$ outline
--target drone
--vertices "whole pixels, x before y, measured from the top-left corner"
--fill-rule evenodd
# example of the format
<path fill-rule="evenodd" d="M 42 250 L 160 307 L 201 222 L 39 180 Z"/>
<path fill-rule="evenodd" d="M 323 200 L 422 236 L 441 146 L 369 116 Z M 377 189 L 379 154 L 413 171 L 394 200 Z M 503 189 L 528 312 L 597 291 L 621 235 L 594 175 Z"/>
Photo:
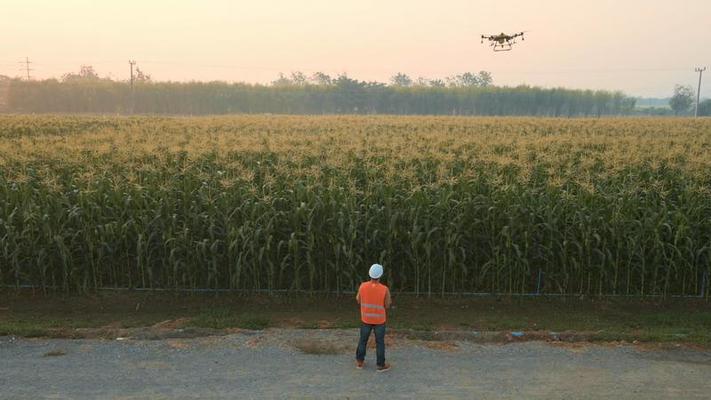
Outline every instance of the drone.
<path fill-rule="evenodd" d="M 524 35 L 525 32 L 521 32 L 510 35 L 503 32 L 497 35 L 481 35 L 481 43 L 483 44 L 485 39 L 489 41 L 491 46 L 495 52 L 510 51 L 512 50 L 514 44 L 516 44 L 516 38 L 521 37 L 521 41 L 525 40 Z"/>

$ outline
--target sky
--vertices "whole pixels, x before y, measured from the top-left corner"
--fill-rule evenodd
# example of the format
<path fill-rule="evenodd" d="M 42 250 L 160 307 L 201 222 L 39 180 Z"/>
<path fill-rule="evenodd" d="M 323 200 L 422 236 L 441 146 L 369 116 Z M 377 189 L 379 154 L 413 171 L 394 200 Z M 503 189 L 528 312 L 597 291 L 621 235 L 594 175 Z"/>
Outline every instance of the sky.
<path fill-rule="evenodd" d="M 696 66 L 711 66 L 711 0 L 517 0 L 495 1 L 463 0 L 261 0 L 257 1 L 235 0 L 121 0 L 0 0 L 0 75 L 21 76 L 24 58 L 29 57 L 32 78 L 58 77 L 67 72 L 78 71 L 81 65 L 92 65 L 100 75 L 120 79 L 129 79 L 129 58 L 156 80 L 218 80 L 268 83 L 281 72 L 302 71 L 308 75 L 321 71 L 335 76 L 344 73 L 353 78 L 386 82 L 399 71 L 414 77 L 441 78 L 464 72 L 485 70 L 492 73 L 496 84 L 620 90 L 634 96 L 667 97 L 676 83 L 697 86 Z M 480 35 L 528 30 L 525 42 L 519 42 L 510 53 L 493 53 L 489 47 L 480 43 Z M 711 68 L 707 75 L 702 95 L 711 98 Z"/>

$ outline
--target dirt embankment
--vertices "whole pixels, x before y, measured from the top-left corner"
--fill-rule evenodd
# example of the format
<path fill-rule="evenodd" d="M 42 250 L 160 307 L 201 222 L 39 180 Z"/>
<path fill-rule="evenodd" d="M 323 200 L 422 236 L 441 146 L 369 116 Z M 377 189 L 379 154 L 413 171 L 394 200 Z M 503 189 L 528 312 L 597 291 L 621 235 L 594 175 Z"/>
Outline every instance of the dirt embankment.
<path fill-rule="evenodd" d="M 352 344 L 349 339 L 346 344 L 333 338 L 352 335 L 357 329 L 340 329 L 321 326 L 315 329 L 300 329 L 291 327 L 256 330 L 237 328 L 219 329 L 191 326 L 189 317 L 170 320 L 166 320 L 149 326 L 125 328 L 117 322 L 96 328 L 51 328 L 41 337 L 60 339 L 98 339 L 123 341 L 128 340 L 173 340 L 216 337 L 239 333 L 256 335 L 259 342 L 268 341 L 269 337 L 283 336 L 283 332 L 299 332 L 289 344 L 305 353 L 314 354 L 337 354 L 351 351 Z M 683 347 L 705 351 L 706 347 L 682 342 L 670 343 L 659 343 L 618 340 L 599 340 L 597 332 L 590 331 L 586 332 L 570 331 L 559 332 L 541 331 L 503 331 L 439 330 L 390 329 L 385 340 L 389 347 L 396 347 L 403 343 L 417 343 L 430 349 L 452 351 L 458 347 L 458 342 L 489 344 L 501 344 L 527 342 L 544 342 L 565 347 L 578 348 L 592 343 L 609 346 L 635 345 L 641 348 L 655 349 Z M 331 335 L 329 340 L 321 339 L 325 335 Z"/>

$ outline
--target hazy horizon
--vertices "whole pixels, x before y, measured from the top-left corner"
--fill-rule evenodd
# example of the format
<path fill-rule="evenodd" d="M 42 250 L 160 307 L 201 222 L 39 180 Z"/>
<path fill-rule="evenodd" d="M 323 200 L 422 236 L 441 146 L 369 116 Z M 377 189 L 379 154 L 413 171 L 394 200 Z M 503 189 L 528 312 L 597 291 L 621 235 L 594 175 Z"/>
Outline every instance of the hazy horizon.
<path fill-rule="evenodd" d="M 660 1 L 627 0 L 624 4 L 609 0 L 593 2 L 576 0 L 522 1 L 497 2 L 452 0 L 429 2 L 392 0 L 385 4 L 371 0 L 331 2 L 314 0 L 300 2 L 276 1 L 155 1 L 148 3 L 129 0 L 104 5 L 85 0 L 41 1 L 5 0 L 0 18 L 0 35 L 11 40 L 0 42 L 0 75 L 22 76 L 20 60 L 30 57 L 33 79 L 58 77 L 67 72 L 78 71 L 81 65 L 92 65 L 100 75 L 118 79 L 129 79 L 128 59 L 135 59 L 140 68 L 157 80 L 215 80 L 265 83 L 274 80 L 279 72 L 303 71 L 308 74 L 319 71 L 334 75 L 345 73 L 354 78 L 385 82 L 398 71 L 413 77 L 441 78 L 463 72 L 485 70 L 492 73 L 496 84 L 619 90 L 633 96 L 669 97 L 676 83 L 696 86 L 698 77 L 693 67 L 711 65 L 711 54 L 703 49 L 711 37 L 707 19 L 711 12 L 711 1 L 683 0 L 682 6 Z M 494 54 L 486 44 L 480 44 L 479 34 L 530 30 L 512 52 Z M 706 78 L 702 96 L 711 97 L 711 85 Z"/>

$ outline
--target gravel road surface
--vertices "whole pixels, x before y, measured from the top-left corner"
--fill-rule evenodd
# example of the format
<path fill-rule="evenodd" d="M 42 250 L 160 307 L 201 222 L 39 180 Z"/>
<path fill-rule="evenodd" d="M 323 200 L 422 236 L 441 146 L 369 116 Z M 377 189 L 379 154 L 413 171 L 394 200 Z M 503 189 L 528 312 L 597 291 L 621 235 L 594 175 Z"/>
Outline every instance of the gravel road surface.
<path fill-rule="evenodd" d="M 0 336 L 0 399 L 184 399 L 201 398 L 224 399 L 277 398 L 424 398 L 513 399 L 711 399 L 711 352 L 681 348 L 662 350 L 628 346 L 528 342 L 504 344 L 482 344 L 467 342 L 431 342 L 388 337 L 387 357 L 394 369 L 385 373 L 376 373 L 374 366 L 374 349 L 369 349 L 365 370 L 355 370 L 353 357 L 357 336 L 356 330 L 271 330 L 239 333 L 223 336 L 188 339 L 142 340 L 107 340 L 19 339 Z M 329 354 L 311 354 L 321 350 Z"/>

